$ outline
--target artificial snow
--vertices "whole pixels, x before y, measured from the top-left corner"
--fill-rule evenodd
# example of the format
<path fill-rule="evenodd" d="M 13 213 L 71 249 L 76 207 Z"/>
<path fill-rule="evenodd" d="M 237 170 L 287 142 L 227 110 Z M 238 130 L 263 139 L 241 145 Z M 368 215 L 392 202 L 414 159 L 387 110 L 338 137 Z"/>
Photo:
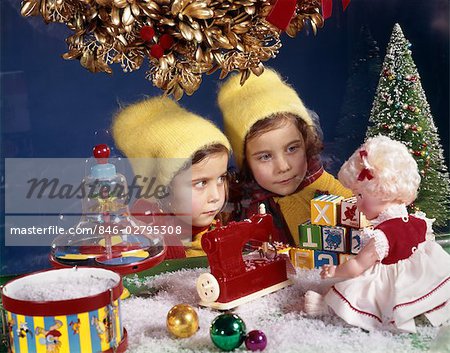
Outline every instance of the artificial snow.
<path fill-rule="evenodd" d="M 100 277 L 90 274 L 91 275 L 79 276 L 72 276 L 53 278 L 47 278 L 41 282 L 37 283 L 24 283 L 20 291 L 17 291 L 14 296 L 15 299 L 30 301 L 36 301 L 40 302 L 45 301 L 55 301 L 81 298 L 96 295 L 117 286 L 117 279 Z"/>
<path fill-rule="evenodd" d="M 450 331 L 432 327 L 425 319 L 416 321 L 418 334 L 401 334 L 384 331 L 368 332 L 356 327 L 352 327 L 335 315 L 324 316 L 317 318 L 307 317 L 303 311 L 303 295 L 309 289 L 324 294 L 333 284 L 332 280 L 320 280 L 319 270 L 299 270 L 293 278 L 294 285 L 245 304 L 233 310 L 246 324 L 247 332 L 257 329 L 261 330 L 266 334 L 268 343 L 264 353 L 287 353 L 294 352 L 309 353 L 324 352 L 355 353 L 360 352 L 401 353 L 423 352 L 436 345 L 435 337 L 443 335 L 447 337 L 439 341 L 439 346 L 433 352 L 445 353 L 450 345 L 447 339 Z M 213 345 L 209 335 L 209 328 L 212 321 L 221 312 L 206 308 L 202 308 L 197 305 L 199 299 L 196 290 L 196 280 L 201 273 L 207 272 L 207 269 L 194 269 L 168 273 L 142 280 L 129 280 L 141 286 L 138 292 L 143 295 L 123 300 L 121 309 L 124 326 L 128 332 L 129 353 L 215 352 L 221 351 Z M 193 337 L 182 339 L 173 338 L 166 329 L 166 316 L 171 307 L 181 303 L 187 303 L 194 307 L 198 313 L 200 329 Z M 244 343 L 236 352 L 246 351 Z"/>

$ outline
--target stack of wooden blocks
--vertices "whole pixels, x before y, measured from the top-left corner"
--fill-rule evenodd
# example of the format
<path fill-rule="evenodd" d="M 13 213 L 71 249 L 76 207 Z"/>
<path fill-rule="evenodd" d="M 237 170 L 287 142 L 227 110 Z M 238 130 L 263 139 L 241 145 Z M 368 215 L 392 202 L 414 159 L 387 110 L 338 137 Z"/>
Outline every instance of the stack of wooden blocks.
<path fill-rule="evenodd" d="M 344 199 L 343 197 L 332 195 L 322 195 L 311 200 L 311 220 L 303 224 L 299 225 L 298 234 L 294 235 L 294 239 L 296 243 L 296 247 L 290 249 L 290 258 L 293 265 L 299 268 L 319 268 L 325 264 L 337 265 L 344 262 L 353 257 L 360 251 L 363 228 L 370 226 L 364 215 L 358 210 L 355 197 Z"/>

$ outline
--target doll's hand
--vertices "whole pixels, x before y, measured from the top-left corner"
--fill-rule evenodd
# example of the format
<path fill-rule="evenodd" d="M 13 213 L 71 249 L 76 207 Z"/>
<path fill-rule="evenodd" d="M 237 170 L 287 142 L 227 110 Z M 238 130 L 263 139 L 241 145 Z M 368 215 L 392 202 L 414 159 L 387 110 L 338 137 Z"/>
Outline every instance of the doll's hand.
<path fill-rule="evenodd" d="M 322 268 L 320 275 L 322 279 L 330 278 L 334 277 L 336 269 L 336 266 L 332 265 L 323 265 Z"/>

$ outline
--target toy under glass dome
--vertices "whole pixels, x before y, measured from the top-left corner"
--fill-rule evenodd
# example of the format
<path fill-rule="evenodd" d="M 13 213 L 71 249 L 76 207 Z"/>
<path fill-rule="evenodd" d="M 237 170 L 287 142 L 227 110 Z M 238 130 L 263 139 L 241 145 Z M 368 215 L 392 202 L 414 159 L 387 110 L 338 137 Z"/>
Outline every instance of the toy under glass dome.
<path fill-rule="evenodd" d="M 85 191 L 83 201 L 83 212 L 80 221 L 74 228 L 76 234 L 65 234 L 53 240 L 50 261 L 54 267 L 92 266 L 109 269 L 123 275 L 148 269 L 163 261 L 166 248 L 162 238 L 149 233 L 150 226 L 130 216 L 128 205 L 129 198 L 127 183 L 124 176 L 116 172 L 116 166 L 108 162 L 110 151 L 108 146 L 103 144 L 95 147 L 93 153 L 97 163 L 91 167 L 90 172 L 83 181 Z"/>

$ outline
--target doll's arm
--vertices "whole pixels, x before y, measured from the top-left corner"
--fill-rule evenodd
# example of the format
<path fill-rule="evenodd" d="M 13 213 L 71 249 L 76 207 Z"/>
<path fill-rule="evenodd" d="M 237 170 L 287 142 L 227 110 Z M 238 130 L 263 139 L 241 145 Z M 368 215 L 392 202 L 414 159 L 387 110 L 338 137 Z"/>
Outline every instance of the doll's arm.
<path fill-rule="evenodd" d="M 361 274 L 366 270 L 375 264 L 379 260 L 379 256 L 375 244 L 375 240 L 372 238 L 364 248 L 360 252 L 357 256 L 338 266 L 330 265 L 324 265 L 321 272 L 321 276 L 323 279 L 326 278 L 336 277 L 343 278 L 352 278 L 357 276 Z"/>

